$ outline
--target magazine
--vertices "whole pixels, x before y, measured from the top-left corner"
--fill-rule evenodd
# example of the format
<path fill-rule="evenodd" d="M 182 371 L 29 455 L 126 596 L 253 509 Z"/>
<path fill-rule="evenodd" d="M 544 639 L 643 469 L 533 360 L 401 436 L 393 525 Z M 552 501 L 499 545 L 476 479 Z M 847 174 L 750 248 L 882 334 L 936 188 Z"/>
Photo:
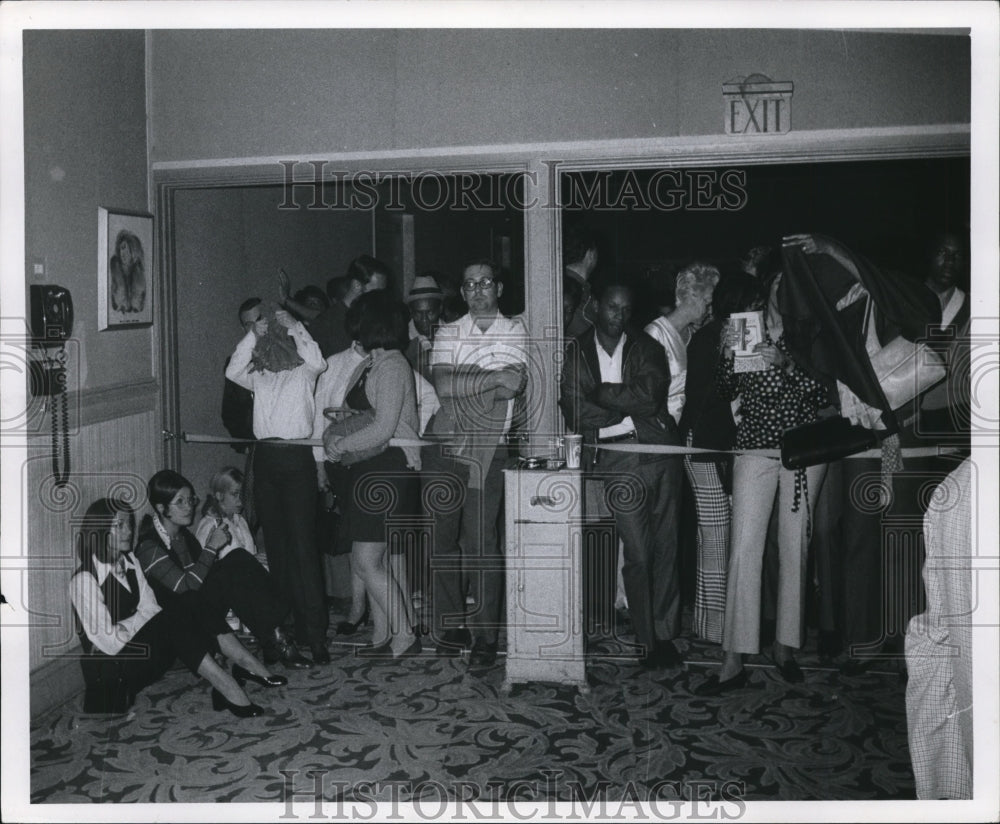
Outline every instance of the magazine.
<path fill-rule="evenodd" d="M 769 366 L 762 356 L 753 351 L 755 346 L 764 340 L 763 311 L 751 311 L 750 312 L 734 313 L 729 316 L 729 327 L 735 337 L 736 343 L 734 347 L 734 372 L 764 371 Z"/>

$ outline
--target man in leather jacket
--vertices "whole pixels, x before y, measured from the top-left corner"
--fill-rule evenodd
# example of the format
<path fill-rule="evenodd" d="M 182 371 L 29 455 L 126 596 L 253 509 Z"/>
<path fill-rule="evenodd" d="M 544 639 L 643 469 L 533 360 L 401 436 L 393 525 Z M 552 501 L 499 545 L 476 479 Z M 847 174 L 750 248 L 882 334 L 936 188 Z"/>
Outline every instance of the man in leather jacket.
<path fill-rule="evenodd" d="M 627 328 L 632 308 L 632 293 L 628 286 L 614 282 L 603 287 L 597 297 L 595 326 L 569 342 L 563 372 L 560 403 L 569 430 L 584 436 L 583 468 L 605 481 L 605 496 L 624 546 L 623 574 L 632 622 L 641 648 L 641 664 L 648 669 L 680 665 L 682 658 L 672 641 L 680 632 L 680 592 L 678 576 L 678 519 L 681 490 L 681 460 L 679 456 L 601 448 L 645 444 L 679 445 L 676 423 L 666 410 L 670 375 L 663 348 L 644 332 Z"/>

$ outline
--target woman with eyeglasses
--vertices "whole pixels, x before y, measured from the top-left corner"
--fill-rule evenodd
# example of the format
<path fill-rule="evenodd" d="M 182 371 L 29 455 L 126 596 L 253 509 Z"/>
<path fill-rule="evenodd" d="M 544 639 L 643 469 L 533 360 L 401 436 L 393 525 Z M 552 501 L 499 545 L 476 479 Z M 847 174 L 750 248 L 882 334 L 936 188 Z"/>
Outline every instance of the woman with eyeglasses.
<path fill-rule="evenodd" d="M 281 622 L 288 610 L 278 599 L 270 576 L 251 554 L 241 548 L 228 547 L 233 535 L 221 519 L 213 526 L 203 546 L 188 528 L 193 524 L 198 501 L 188 480 L 173 470 L 161 470 L 150 479 L 147 489 L 148 498 L 154 512 L 145 516 L 140 526 L 136 556 L 160 603 L 167 606 L 192 592 L 196 596 L 190 601 L 204 627 L 218 637 L 221 651 L 234 662 L 233 675 L 240 682 L 250 680 L 267 687 L 284 686 L 288 679 L 269 674 L 266 666 L 247 653 L 225 620 L 230 608 L 261 642 L 266 660 L 273 663 L 280 659 L 289 668 L 308 668 L 312 663 L 300 655 L 281 628 Z"/>
<path fill-rule="evenodd" d="M 133 509 L 121 499 L 102 498 L 89 505 L 75 539 L 80 565 L 70 584 L 70 593 L 84 655 L 80 660 L 85 682 L 84 712 L 119 713 L 127 711 L 140 691 L 161 678 L 177 657 L 189 670 L 211 683 L 214 708 L 227 708 L 241 718 L 263 714 L 262 708 L 250 702 L 239 681 L 220 667 L 212 655 L 223 645 L 197 621 L 196 614 L 183 599 L 161 608 L 141 569 L 131 555 L 135 521 Z M 252 656 L 235 641 L 235 645 L 225 644 L 236 659 L 250 663 Z"/>

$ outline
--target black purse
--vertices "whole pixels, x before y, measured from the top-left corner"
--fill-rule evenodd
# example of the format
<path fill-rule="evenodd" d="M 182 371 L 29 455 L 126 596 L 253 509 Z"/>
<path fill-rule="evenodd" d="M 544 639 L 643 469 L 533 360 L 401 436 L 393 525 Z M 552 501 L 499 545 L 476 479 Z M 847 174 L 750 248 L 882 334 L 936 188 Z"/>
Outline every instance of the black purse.
<path fill-rule="evenodd" d="M 839 416 L 825 418 L 785 430 L 782 435 L 781 450 L 782 465 L 787 469 L 794 470 L 832 462 L 876 446 L 878 442 L 876 432 L 852 423 L 849 419 Z"/>
<path fill-rule="evenodd" d="M 113 657 L 94 652 L 84 656 L 81 661 L 85 684 L 83 711 L 89 714 L 121 714 L 127 712 L 132 706 L 135 698 L 129 686 L 125 673 L 124 662 Z"/>

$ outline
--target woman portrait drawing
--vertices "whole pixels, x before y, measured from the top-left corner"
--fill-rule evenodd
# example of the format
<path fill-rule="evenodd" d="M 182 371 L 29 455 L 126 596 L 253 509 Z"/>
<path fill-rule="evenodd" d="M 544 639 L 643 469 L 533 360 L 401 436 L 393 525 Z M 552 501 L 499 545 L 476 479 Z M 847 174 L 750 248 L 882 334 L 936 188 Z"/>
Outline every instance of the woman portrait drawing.
<path fill-rule="evenodd" d="M 114 253 L 109 262 L 109 274 L 111 285 L 111 304 L 113 309 L 124 314 L 141 313 L 145 307 L 146 295 L 146 284 L 143 246 L 138 236 L 126 229 L 122 229 L 117 234 L 114 247 Z"/>

